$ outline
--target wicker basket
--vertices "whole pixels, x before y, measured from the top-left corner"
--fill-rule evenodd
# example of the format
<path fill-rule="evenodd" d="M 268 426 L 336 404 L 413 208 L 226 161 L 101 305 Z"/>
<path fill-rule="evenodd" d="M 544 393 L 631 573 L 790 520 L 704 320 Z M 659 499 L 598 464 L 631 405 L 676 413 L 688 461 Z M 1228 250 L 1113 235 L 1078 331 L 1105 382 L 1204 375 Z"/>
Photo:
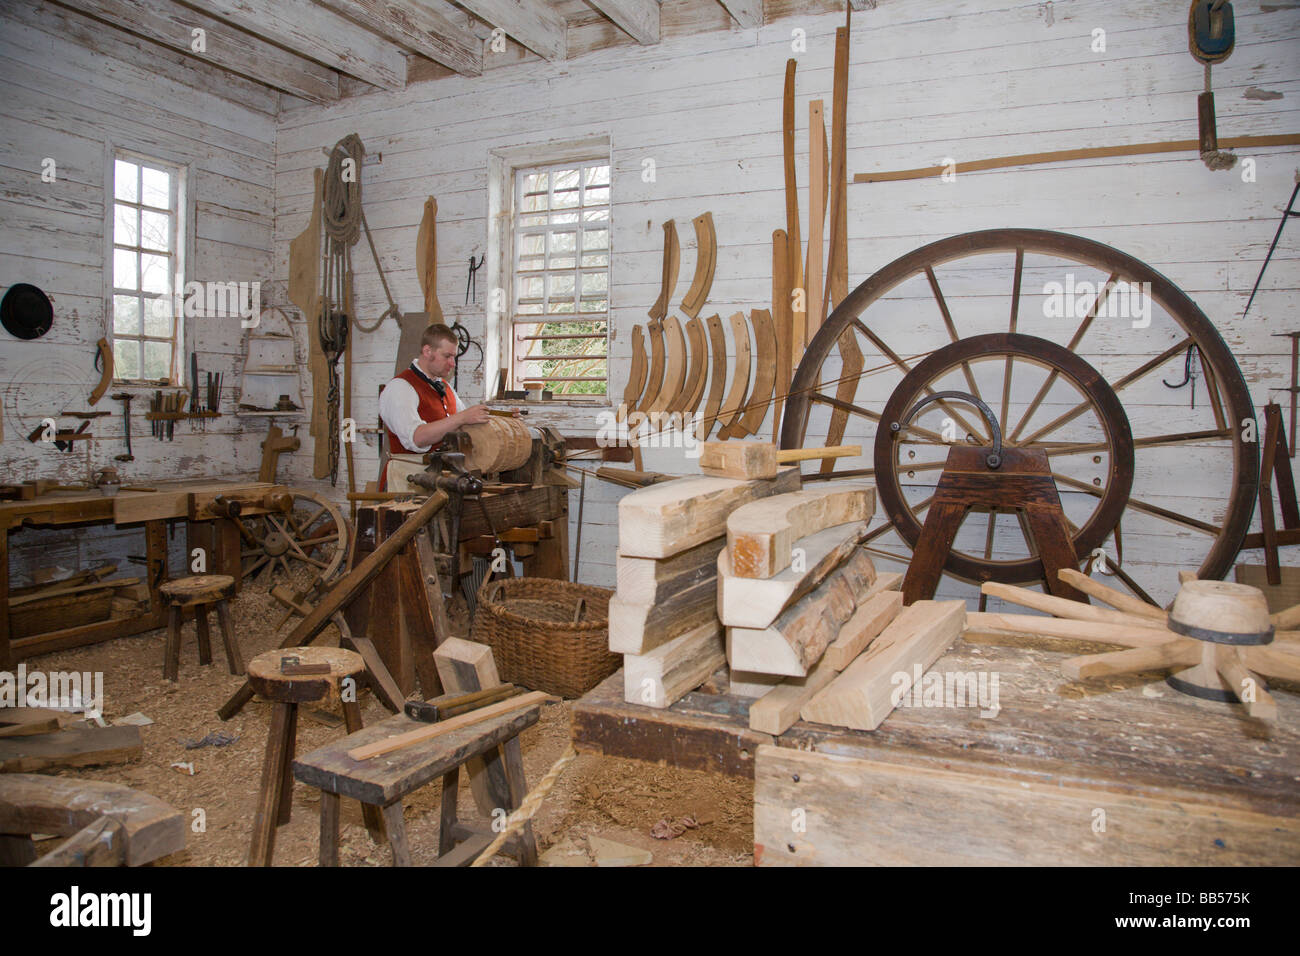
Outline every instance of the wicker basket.
<path fill-rule="evenodd" d="M 608 605 L 612 590 L 544 578 L 513 579 L 485 580 L 478 593 L 478 604 L 471 631 L 471 640 L 491 646 L 500 677 L 505 681 L 569 698 L 580 697 L 619 668 L 620 658 L 608 650 Z"/>

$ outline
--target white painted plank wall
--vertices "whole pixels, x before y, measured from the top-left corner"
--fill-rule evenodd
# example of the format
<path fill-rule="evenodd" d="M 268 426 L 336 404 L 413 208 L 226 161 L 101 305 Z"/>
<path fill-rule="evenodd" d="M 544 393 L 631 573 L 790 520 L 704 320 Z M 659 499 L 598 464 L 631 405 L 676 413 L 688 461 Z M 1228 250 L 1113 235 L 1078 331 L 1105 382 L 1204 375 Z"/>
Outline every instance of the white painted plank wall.
<path fill-rule="evenodd" d="M 797 53 L 797 135 L 800 187 L 806 187 L 807 102 L 823 98 L 830 119 L 835 16 L 787 18 L 754 30 L 708 33 L 647 48 L 620 47 L 561 64 L 531 63 L 490 71 L 479 79 L 452 78 L 281 115 L 276 143 L 275 274 L 287 276 L 287 243 L 305 224 L 313 167 L 324 163 L 319 149 L 354 131 L 383 162 L 364 169 L 365 210 L 398 303 L 404 310 L 419 308 L 413 242 L 425 195 L 439 201 L 439 294 L 446 314 L 481 335 L 487 291 L 480 279 L 477 301 L 464 305 L 466 259 L 486 251 L 488 151 L 602 133 L 611 137 L 614 169 L 612 394 L 620 396 L 628 369 L 630 332 L 658 293 L 662 220 L 675 217 L 684 250 L 676 303 L 695 269 L 693 216 L 712 209 L 719 241 L 718 268 L 706 315 L 769 305 L 771 231 L 784 226 L 780 128 L 782 82 L 794 28 L 806 31 L 807 51 Z M 1187 52 L 1184 3 L 1065 0 L 1049 5 L 1017 0 L 962 0 L 943 4 L 890 3 L 855 16 L 851 59 L 848 173 L 927 166 L 947 156 L 969 159 L 1084 146 L 1196 138 L 1195 100 L 1204 76 Z M 933 180 L 852 186 L 849 193 L 850 288 L 898 256 L 935 239 L 970 230 L 1014 225 L 1054 229 L 1105 241 L 1149 263 L 1185 288 L 1222 330 L 1262 404 L 1287 381 L 1286 342 L 1269 336 L 1286 329 L 1299 291 L 1300 232 L 1284 235 L 1248 324 L 1237 321 L 1286 201 L 1300 149 L 1256 150 L 1257 182 L 1245 183 L 1237 173 L 1210 173 L 1195 157 L 1182 154 L 1082 162 L 964 175 L 950 185 Z M 1300 130 L 1300 9 L 1238 4 L 1238 51 L 1214 72 L 1220 136 Z M 581 580 L 612 586 L 617 501 L 623 489 L 589 480 Z M 375 417 L 371 395 L 390 370 L 397 328 L 357 338 L 357 418 L 364 425 Z M 386 305 L 364 246 L 356 250 L 359 310 L 368 322 Z M 1187 393 L 1145 389 L 1135 403 L 1153 422 L 1182 412 Z M 1187 533 L 1164 529 L 1171 543 L 1155 576 L 1170 580 L 1195 550 Z M 1136 348 L 1120 329 L 1098 329 L 1085 354 L 1122 353 Z M 645 466 L 675 473 L 695 470 L 682 452 L 648 450 Z M 898 347 L 935 329 L 931 303 L 923 321 L 900 324 Z M 593 433 L 595 415 L 584 409 L 555 415 L 574 433 Z M 484 385 L 466 368 L 461 392 L 478 399 Z M 1213 509 L 1214 499 L 1192 487 L 1187 507 Z M 1106 32 L 1105 53 L 1091 50 L 1096 27 Z M 872 437 L 852 424 L 848 438 L 869 445 Z M 656 161 L 653 183 L 640 176 L 646 159 Z M 951 297 L 960 326 L 965 300 Z M 1261 99 L 1250 90 L 1281 92 L 1281 98 Z"/>
<path fill-rule="evenodd" d="M 0 288 L 25 281 L 43 287 L 55 306 L 52 331 L 39 340 L 21 341 L 0 330 L 0 384 L 3 388 L 4 441 L 0 444 L 0 473 L 8 482 L 47 477 L 78 484 L 100 467 L 114 465 L 135 485 L 168 478 L 247 475 L 257 470 L 265 420 L 235 418 L 241 339 L 238 319 L 193 319 L 184 354 L 198 350 L 200 371 L 224 372 L 223 417 L 198 427 L 179 422 L 171 444 L 150 438 L 145 415 L 151 390 L 137 388 L 132 410 L 133 463 L 113 461 L 123 451 L 121 405 L 106 395 L 94 409 L 114 412 L 90 424 L 95 439 L 66 454 L 25 441 L 43 413 L 87 409 L 86 399 L 99 377 L 92 364 L 96 341 L 108 330 L 104 300 L 106 162 L 114 146 L 188 165 L 195 220 L 189 278 L 201 281 L 268 281 L 271 277 L 274 141 L 278 97 L 264 88 L 56 6 L 5 4 L 0 19 Z M 13 581 L 21 585 L 34 568 L 49 565 L 71 570 L 114 559 L 143 551 L 139 532 L 97 527 L 72 531 L 21 531 L 11 538 Z M 42 159 L 56 160 L 57 181 L 41 182 Z M 63 428 L 80 423 L 62 418 Z"/>

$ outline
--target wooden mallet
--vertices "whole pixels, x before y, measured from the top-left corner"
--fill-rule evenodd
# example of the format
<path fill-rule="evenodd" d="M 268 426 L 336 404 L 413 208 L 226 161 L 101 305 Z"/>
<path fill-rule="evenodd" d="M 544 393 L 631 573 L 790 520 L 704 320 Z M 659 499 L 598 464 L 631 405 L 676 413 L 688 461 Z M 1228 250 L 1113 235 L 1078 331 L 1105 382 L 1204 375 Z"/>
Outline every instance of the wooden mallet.
<path fill-rule="evenodd" d="M 745 480 L 763 478 L 775 478 L 780 465 L 807 460 L 861 456 L 862 450 L 860 445 L 781 450 L 771 443 L 754 441 L 704 442 L 699 461 L 701 471 L 707 475 Z"/>

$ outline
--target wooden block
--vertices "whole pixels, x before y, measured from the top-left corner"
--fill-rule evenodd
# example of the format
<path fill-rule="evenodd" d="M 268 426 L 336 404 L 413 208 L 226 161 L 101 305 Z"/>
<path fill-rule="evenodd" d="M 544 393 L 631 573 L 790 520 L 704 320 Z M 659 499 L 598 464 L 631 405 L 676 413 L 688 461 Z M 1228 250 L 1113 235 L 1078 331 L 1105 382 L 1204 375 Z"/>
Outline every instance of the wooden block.
<path fill-rule="evenodd" d="M 434 659 L 444 690 L 450 693 L 466 693 L 491 688 L 501 683 L 492 654 L 491 648 L 487 645 L 453 637 L 444 642 L 434 653 Z"/>
<path fill-rule="evenodd" d="M 727 691 L 730 695 L 757 699 L 762 697 L 780 685 L 785 678 L 780 675 L 762 674 L 731 669 L 729 673 L 729 682 Z"/>
<path fill-rule="evenodd" d="M 707 475 L 744 480 L 775 477 L 778 469 L 776 446 L 768 442 L 756 441 L 716 441 L 703 443 L 698 464 L 702 472 Z"/>
<path fill-rule="evenodd" d="M 619 598 L 633 604 L 651 604 L 669 599 L 680 592 L 716 575 L 717 558 L 726 545 L 725 534 L 716 538 L 667 558 L 660 559 L 625 556 L 620 553 L 616 557 L 616 593 Z"/>
<path fill-rule="evenodd" d="M 73 727 L 55 733 L 23 737 L 0 738 L 0 772 L 30 772 L 51 768 L 123 763 L 139 758 L 144 750 L 139 726 Z"/>
<path fill-rule="evenodd" d="M 61 725 L 61 718 L 69 718 L 68 714 L 47 708 L 21 706 L 0 709 L 0 737 L 15 736 L 27 736 L 57 732 Z"/>
<path fill-rule="evenodd" d="M 893 709 L 900 693 L 905 693 L 911 685 L 916 665 L 923 672 L 948 649 L 960 634 L 965 623 L 966 611 L 964 601 L 919 601 L 904 610 L 838 678 L 809 701 L 800 712 L 803 719 L 861 730 L 875 730 Z"/>
<path fill-rule="evenodd" d="M 704 580 L 664 601 L 652 604 L 634 604 L 626 602 L 617 593 L 609 600 L 608 619 L 609 647 L 612 653 L 643 654 L 705 624 L 717 624 L 717 576 Z"/>
<path fill-rule="evenodd" d="M 831 490 L 806 490 L 773 496 L 738 507 L 727 518 L 727 543 L 732 571 L 738 577 L 768 579 L 791 565 L 793 550 L 797 541 L 832 526 L 869 520 L 874 513 L 875 490 L 872 486 Z"/>
<path fill-rule="evenodd" d="M 723 625 L 735 627 L 767 628 L 781 612 L 814 588 L 845 561 L 867 533 L 866 522 L 852 522 L 828 528 L 798 540 L 794 547 L 803 551 L 800 562 L 767 579 L 746 578 L 735 575 L 732 570 L 729 550 L 722 549 L 716 559 L 718 582 L 718 612 Z"/>
<path fill-rule="evenodd" d="M 619 503 L 619 554 L 632 557 L 665 558 L 725 534 L 727 516 L 741 506 L 757 499 L 798 490 L 801 479 L 797 467 L 781 470 L 775 479 L 746 481 L 705 476 L 680 478 L 637 490 L 624 496 Z"/>
<path fill-rule="evenodd" d="M 626 701 L 656 708 L 666 708 L 697 687 L 725 662 L 724 647 L 721 627 L 715 619 L 643 655 L 627 655 L 624 662 L 624 696 Z"/>
<path fill-rule="evenodd" d="M 775 735 L 782 734 L 799 719 L 801 709 L 815 694 L 831 683 L 837 675 L 837 670 L 824 658 L 802 678 L 788 678 L 750 706 L 749 716 L 751 729 Z"/>
<path fill-rule="evenodd" d="M 837 672 L 845 669 L 884 629 L 902 610 L 903 594 L 898 591 L 884 591 L 864 600 L 841 630 L 839 636 L 826 651 L 820 666 L 825 666 Z"/>
<path fill-rule="evenodd" d="M 1068 773 L 1033 772 L 961 758 L 936 760 L 934 754 L 896 748 L 869 759 L 765 745 L 756 751 L 754 811 L 755 866 L 1063 866 L 1230 866 L 1293 865 L 1300 848 L 1300 820 L 1262 807 L 1241 807 L 1242 800 L 1149 780 L 1137 786 L 1093 774 L 1068 779 Z M 804 808 L 806 825 L 799 833 L 791 831 L 791 808 Z M 1108 829 L 1099 833 L 1089 829 L 1098 808 L 1105 808 Z"/>
<path fill-rule="evenodd" d="M 864 552 L 858 550 L 816 589 L 784 611 L 770 626 L 764 629 L 727 628 L 727 656 L 732 667 L 740 670 L 800 677 L 805 675 L 837 637 L 843 624 L 849 620 L 874 577 L 874 568 Z"/>

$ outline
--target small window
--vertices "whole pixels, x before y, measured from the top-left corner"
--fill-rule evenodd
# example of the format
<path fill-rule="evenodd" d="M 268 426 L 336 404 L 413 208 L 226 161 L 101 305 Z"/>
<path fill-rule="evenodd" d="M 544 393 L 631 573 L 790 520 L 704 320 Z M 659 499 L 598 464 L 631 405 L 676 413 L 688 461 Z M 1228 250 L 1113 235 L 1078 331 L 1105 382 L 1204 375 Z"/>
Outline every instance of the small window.
<path fill-rule="evenodd" d="M 589 162 L 514 169 L 513 198 L 513 287 L 511 301 L 511 384 L 516 390 L 528 381 L 540 381 L 556 395 L 604 397 L 608 389 L 608 335 L 611 238 L 610 167 L 607 160 Z"/>
<path fill-rule="evenodd" d="M 182 213 L 184 206 L 184 170 L 177 166 L 120 153 L 114 159 L 111 179 L 112 209 L 111 234 L 111 323 L 115 376 L 118 380 L 181 383 L 177 352 L 182 330 L 175 303 L 176 282 L 183 282 Z"/>

